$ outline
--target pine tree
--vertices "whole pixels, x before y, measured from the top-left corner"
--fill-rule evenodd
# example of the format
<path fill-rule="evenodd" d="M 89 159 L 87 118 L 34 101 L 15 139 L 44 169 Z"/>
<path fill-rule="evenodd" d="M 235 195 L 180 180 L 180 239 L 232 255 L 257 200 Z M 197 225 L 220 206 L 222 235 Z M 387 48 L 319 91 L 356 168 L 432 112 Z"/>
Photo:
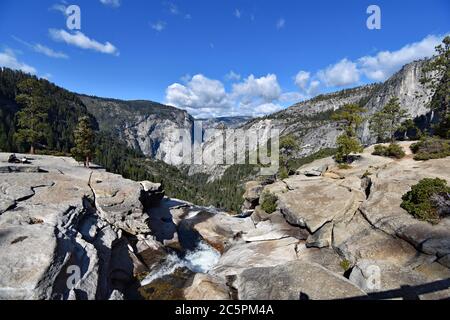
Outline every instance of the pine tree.
<path fill-rule="evenodd" d="M 407 116 L 407 111 L 401 108 L 398 98 L 392 97 L 388 102 L 383 108 L 383 109 L 373 115 L 370 120 L 370 127 L 371 131 L 375 133 L 379 142 L 385 142 L 387 138 L 392 144 L 395 140 L 395 134 L 397 131 L 402 129 L 401 121 Z"/>
<path fill-rule="evenodd" d="M 289 170 L 288 166 L 289 160 L 293 157 L 295 153 L 298 149 L 298 146 L 294 136 L 290 135 L 286 135 L 288 136 L 283 136 L 280 140 L 279 149 L 280 147 L 280 157 L 281 167 L 279 173 L 280 178 L 282 179 L 286 178 L 289 174 Z"/>
<path fill-rule="evenodd" d="M 75 147 L 71 151 L 72 154 L 76 159 L 84 162 L 84 166 L 89 168 L 90 161 L 92 157 L 93 153 L 94 132 L 91 126 L 91 122 L 89 116 L 82 116 L 79 120 L 78 125 L 74 132 L 75 143 Z"/>
<path fill-rule="evenodd" d="M 16 98 L 16 102 L 23 107 L 21 110 L 16 113 L 16 120 L 18 129 L 14 137 L 18 143 L 28 145 L 30 148 L 30 154 L 34 154 L 35 150 L 39 143 L 44 143 L 47 139 L 48 132 L 50 128 L 48 123 L 47 123 L 50 104 L 48 100 L 45 96 L 45 90 L 41 82 L 34 78 L 30 78 L 20 82 L 17 87 L 20 93 Z"/>
<path fill-rule="evenodd" d="M 436 134 L 444 138 L 450 138 L 450 36 L 446 36 L 441 44 L 436 47 L 437 56 L 436 56 L 429 62 L 425 66 L 423 70 L 424 74 L 420 81 L 429 88 L 432 89 L 433 95 L 431 102 L 431 109 L 437 112 L 440 121 L 434 128 Z"/>
<path fill-rule="evenodd" d="M 366 110 L 360 106 L 356 104 L 349 104 L 344 106 L 334 115 L 333 115 L 332 119 L 340 122 L 340 126 L 344 129 L 344 133 L 337 138 L 336 142 L 337 146 L 337 150 L 335 158 L 338 163 L 349 162 L 349 156 L 352 152 L 357 153 L 362 152 L 363 148 L 359 140 L 356 135 L 359 127 L 364 120 L 362 113 L 363 114 Z"/>

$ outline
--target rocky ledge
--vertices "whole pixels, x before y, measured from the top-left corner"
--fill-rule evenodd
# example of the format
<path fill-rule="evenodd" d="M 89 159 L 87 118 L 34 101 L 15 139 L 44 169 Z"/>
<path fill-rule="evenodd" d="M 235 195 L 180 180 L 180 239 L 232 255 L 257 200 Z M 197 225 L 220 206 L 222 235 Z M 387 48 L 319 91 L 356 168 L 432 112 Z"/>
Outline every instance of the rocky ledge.
<path fill-rule="evenodd" d="M 7 155 L 0 153 L 0 299 L 103 299 L 123 297 L 122 293 L 133 281 L 133 261 L 138 260 L 134 253 L 132 240 L 138 239 L 146 239 L 150 233 L 148 222 L 150 218 L 146 211 L 150 199 L 159 200 L 163 197 L 161 186 L 153 185 L 151 189 L 148 182 L 138 183 L 124 179 L 120 176 L 108 173 L 99 168 L 85 169 L 71 158 L 39 156 L 33 156 L 29 165 L 6 164 Z"/>
<path fill-rule="evenodd" d="M 348 170 L 339 169 L 331 158 L 318 160 L 297 170 L 297 174 L 284 180 L 271 183 L 254 181 L 247 184 L 244 207 L 251 212 L 257 228 L 268 219 L 282 215 L 289 224 L 307 232 L 306 238 L 295 243 L 295 254 L 288 263 L 280 261 L 268 269 L 261 269 L 257 264 L 252 272 L 248 263 L 245 271 L 237 274 L 237 286 L 241 288 L 242 297 L 257 298 L 294 298 L 297 292 L 313 298 L 344 298 L 350 291 L 352 296 L 357 296 L 354 291 L 346 288 L 345 293 L 333 290 L 338 287 L 352 285 L 370 298 L 406 298 L 437 299 L 450 297 L 450 264 L 450 218 L 445 218 L 436 225 L 417 220 L 400 207 L 402 196 L 423 178 L 440 178 L 450 182 L 450 158 L 432 160 L 424 162 L 413 160 L 409 147 L 410 143 L 404 141 L 401 145 L 407 154 L 405 158 L 398 160 L 371 155 L 373 147 L 367 148 Z M 258 205 L 268 193 L 275 194 L 277 210 L 268 216 Z M 320 287 L 323 267 L 336 277 L 336 284 L 327 279 L 327 285 Z M 316 285 L 305 282 L 310 268 L 315 268 L 314 277 L 309 280 Z M 248 293 L 249 279 L 253 279 L 252 292 Z M 287 284 L 284 290 L 280 290 L 279 283 Z M 262 275 L 257 279 L 253 276 L 258 273 Z"/>
<path fill-rule="evenodd" d="M 160 185 L 149 182 L 134 182 L 97 168 L 85 169 L 69 158 L 37 156 L 27 165 L 9 165 L 2 162 L 8 155 L 0 153 L 0 298 L 41 299 L 332 299 L 359 298 L 391 299 L 404 298 L 437 299 L 449 298 L 450 258 L 450 221 L 447 217 L 436 225 L 417 220 L 400 208 L 401 196 L 421 179 L 427 177 L 450 180 L 450 158 L 422 162 L 414 161 L 409 151 L 409 143 L 401 143 L 408 154 L 403 160 L 396 160 L 371 155 L 372 148 L 366 149 L 350 169 L 340 170 L 329 157 L 300 168 L 295 175 L 281 181 L 268 180 L 248 182 L 244 199 L 245 215 L 233 216 L 214 208 L 199 207 L 183 201 L 165 197 Z M 263 210 L 261 204 L 269 193 L 276 197 L 275 211 L 269 214 Z M 72 281 L 74 265 L 80 270 L 79 279 Z"/>

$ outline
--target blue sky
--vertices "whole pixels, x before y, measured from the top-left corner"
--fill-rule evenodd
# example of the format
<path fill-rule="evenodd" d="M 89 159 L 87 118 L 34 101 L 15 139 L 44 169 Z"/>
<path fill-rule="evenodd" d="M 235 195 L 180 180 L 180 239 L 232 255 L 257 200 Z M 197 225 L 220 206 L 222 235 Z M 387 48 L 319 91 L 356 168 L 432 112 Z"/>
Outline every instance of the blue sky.
<path fill-rule="evenodd" d="M 82 93 L 125 99 L 146 99 L 168 103 L 187 110 L 195 116 L 256 115 L 275 111 L 316 94 L 383 80 L 399 69 L 403 64 L 432 54 L 434 46 L 450 31 L 450 4 L 448 0 L 410 1 L 320 0 L 313 1 L 253 0 L 172 0 L 103 0 L 65 1 L 1 0 L 0 5 L 0 65 L 32 72 L 70 90 Z M 81 28 L 78 32 L 66 27 L 66 16 L 63 9 L 73 4 L 81 8 Z M 369 30 L 366 26 L 367 6 L 377 4 L 381 10 L 381 30 Z"/>

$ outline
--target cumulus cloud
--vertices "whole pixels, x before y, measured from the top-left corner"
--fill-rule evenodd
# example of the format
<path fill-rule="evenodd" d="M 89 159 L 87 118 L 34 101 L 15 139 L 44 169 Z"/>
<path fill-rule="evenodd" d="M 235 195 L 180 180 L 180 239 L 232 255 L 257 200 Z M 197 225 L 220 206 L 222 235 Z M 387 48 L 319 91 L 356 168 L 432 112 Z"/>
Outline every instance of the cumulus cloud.
<path fill-rule="evenodd" d="M 317 75 L 318 75 L 319 79 L 323 81 L 328 87 L 340 87 L 349 85 L 354 84 L 358 82 L 360 78 L 360 74 L 356 64 L 348 59 L 344 58 L 336 64 L 328 66 L 325 70 L 320 70 Z"/>
<path fill-rule="evenodd" d="M 307 91 L 308 95 L 309 96 L 313 96 L 317 94 L 319 90 L 321 82 L 317 80 L 312 80 L 310 84 Z"/>
<path fill-rule="evenodd" d="M 278 103 L 296 100 L 301 95 L 291 92 L 283 94 L 281 89 L 278 83 L 276 75 L 272 74 L 258 78 L 252 74 L 242 81 L 233 85 L 232 90 L 228 92 L 221 81 L 210 79 L 201 74 L 197 74 L 184 84 L 175 83 L 169 86 L 166 91 L 166 103 L 186 110 L 196 117 L 205 117 L 229 115 L 235 113 L 242 115 L 249 115 L 258 116 L 280 110 L 283 106 Z"/>
<path fill-rule="evenodd" d="M 35 74 L 37 73 L 37 70 L 33 67 L 25 63 L 18 60 L 14 52 L 15 51 L 9 50 L 11 49 L 6 49 L 2 52 L 0 52 L 0 66 L 22 71 L 26 73 Z"/>
<path fill-rule="evenodd" d="M 441 36 L 430 35 L 421 40 L 421 41 L 406 45 L 400 49 L 395 51 L 382 51 L 374 56 L 365 56 L 359 59 L 358 62 L 359 67 L 364 75 L 371 80 L 379 81 L 383 81 L 385 80 L 397 71 L 404 65 L 410 62 L 427 57 L 433 56 L 435 52 L 435 47 L 442 42 L 443 37 Z"/>
<path fill-rule="evenodd" d="M 121 0 L 100 0 L 100 2 L 104 5 L 116 8 L 121 6 Z"/>
<path fill-rule="evenodd" d="M 218 114 L 231 107 L 229 98 L 222 83 L 217 80 L 210 79 L 201 74 L 197 74 L 189 81 L 184 85 L 177 83 L 175 83 L 169 86 L 166 91 L 166 103 L 177 107 L 185 109 L 194 115 L 213 114 Z"/>
<path fill-rule="evenodd" d="M 280 105 L 275 103 L 265 103 L 255 106 L 251 111 L 253 116 L 261 116 L 279 111 L 283 109 L 283 106 Z"/>
<path fill-rule="evenodd" d="M 289 103 L 295 103 L 300 101 L 306 98 L 307 97 L 303 94 L 299 92 L 285 92 L 280 95 L 279 101 Z"/>
<path fill-rule="evenodd" d="M 241 18 L 242 13 L 241 12 L 239 9 L 235 9 L 234 16 L 237 18 Z"/>
<path fill-rule="evenodd" d="M 151 25 L 152 29 L 153 29 L 159 32 L 163 31 L 166 27 L 166 22 L 162 21 L 158 21 L 156 22 Z"/>
<path fill-rule="evenodd" d="M 376 54 L 371 56 L 367 55 L 353 61 L 346 59 L 342 59 L 338 63 L 331 65 L 324 69 L 320 70 L 313 75 L 309 72 L 305 71 L 299 71 L 293 81 L 308 98 L 318 93 L 323 86 L 330 87 L 343 87 L 353 85 L 357 85 L 362 77 L 374 81 L 385 81 L 403 66 L 413 61 L 433 56 L 435 53 L 435 47 L 441 43 L 444 36 L 429 35 L 420 41 L 408 44 L 397 50 L 391 51 L 381 51 Z"/>
<path fill-rule="evenodd" d="M 302 90 L 305 90 L 307 85 L 309 81 L 311 76 L 310 72 L 303 71 L 299 71 L 295 77 L 294 83 Z"/>
<path fill-rule="evenodd" d="M 267 74 L 269 75 L 257 78 L 252 74 L 241 83 L 235 84 L 233 86 L 233 95 L 236 97 L 241 98 L 241 101 L 245 104 L 249 104 L 255 99 L 261 99 L 265 102 L 270 102 L 279 98 L 282 92 L 277 80 L 277 76 L 274 74 Z"/>
<path fill-rule="evenodd" d="M 13 36 L 12 38 L 31 49 L 38 53 L 40 53 L 52 58 L 54 58 L 67 59 L 68 57 L 65 53 L 56 51 L 46 46 L 42 45 L 38 43 L 34 44 L 29 43 L 17 37 Z"/>
<path fill-rule="evenodd" d="M 241 79 L 241 75 L 236 73 L 232 70 L 230 72 L 225 75 L 225 79 L 228 81 L 237 81 Z"/>
<path fill-rule="evenodd" d="M 52 39 L 56 41 L 63 42 L 67 44 L 75 46 L 83 49 L 87 49 L 92 50 L 106 54 L 119 55 L 118 49 L 114 45 L 109 42 L 103 44 L 93 39 L 91 39 L 79 31 L 74 32 L 73 34 L 61 29 L 59 30 L 54 29 L 50 29 L 49 32 Z"/>

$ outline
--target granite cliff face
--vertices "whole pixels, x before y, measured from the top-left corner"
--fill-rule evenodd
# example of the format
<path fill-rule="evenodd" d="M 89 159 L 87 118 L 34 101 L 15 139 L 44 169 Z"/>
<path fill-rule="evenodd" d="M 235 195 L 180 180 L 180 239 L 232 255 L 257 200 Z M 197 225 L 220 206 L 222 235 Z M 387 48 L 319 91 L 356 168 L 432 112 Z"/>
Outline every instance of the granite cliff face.
<path fill-rule="evenodd" d="M 136 149 L 148 156 L 165 162 L 169 164 L 173 164 L 170 156 L 170 152 L 174 146 L 180 140 L 175 130 L 182 128 L 191 131 L 193 124 L 193 118 L 185 111 L 172 107 L 149 101 L 126 101 L 85 96 L 79 96 L 87 107 L 89 112 L 93 114 L 99 123 L 100 129 L 114 133 L 118 137 L 129 146 Z"/>
<path fill-rule="evenodd" d="M 390 98 L 397 97 L 411 119 L 427 115 L 429 111 L 428 104 L 431 98 L 431 91 L 422 85 L 420 81 L 425 60 L 420 60 L 406 65 L 384 83 L 368 85 L 317 96 L 313 99 L 296 104 L 286 109 L 259 119 L 229 118 L 204 120 L 204 129 L 212 128 L 252 129 L 265 131 L 270 127 L 279 129 L 282 135 L 293 134 L 297 139 L 301 147 L 296 156 L 301 157 L 307 156 L 325 148 L 331 148 L 335 147 L 336 138 L 341 132 L 336 123 L 330 119 L 332 112 L 349 103 L 359 104 L 367 108 L 367 117 L 380 110 Z M 168 106 L 146 101 L 124 101 L 84 96 L 79 96 L 88 109 L 97 119 L 102 129 L 112 131 L 129 146 L 141 151 L 146 155 L 163 161 L 169 164 L 175 164 L 171 152 L 179 140 L 178 133 L 174 130 L 182 128 L 192 134 L 194 120 L 187 112 Z M 193 165 L 189 167 L 189 174 L 202 173 L 210 174 L 212 180 L 219 178 L 227 166 L 205 165 Z M 359 134 L 362 142 L 367 145 L 375 142 L 374 138 L 369 129 L 368 120 L 363 124 Z M 215 140 L 213 136 L 205 141 L 203 148 L 205 156 L 214 154 Z"/>
<path fill-rule="evenodd" d="M 310 100 L 302 102 L 279 112 L 260 118 L 251 120 L 237 129 L 255 130 L 262 133 L 260 145 L 269 139 L 268 128 L 279 129 L 281 136 L 292 135 L 297 139 L 300 148 L 294 157 L 301 158 L 307 156 L 324 149 L 336 147 L 336 138 L 342 133 L 336 122 L 331 119 L 332 113 L 346 104 L 358 104 L 364 107 L 367 111 L 365 115 L 368 118 L 374 113 L 382 109 L 391 97 L 397 97 L 400 101 L 402 108 L 406 110 L 409 118 L 414 119 L 421 118 L 422 125 L 426 125 L 425 123 L 430 116 L 429 103 L 433 94 L 430 89 L 421 84 L 420 79 L 423 75 L 422 71 L 425 61 L 421 60 L 406 65 L 384 83 L 368 85 L 328 94 L 320 95 Z M 205 172 L 211 175 L 211 179 L 218 179 L 226 166 L 217 166 L 193 166 L 189 169 L 191 173 Z M 362 125 L 358 133 L 363 144 L 368 145 L 375 143 L 376 139 L 369 129 L 369 123 L 367 119 Z M 208 156 L 214 153 L 215 141 L 213 137 L 203 145 L 204 154 Z M 257 148 L 249 146 L 250 151 Z M 233 135 L 226 139 L 234 139 Z"/>
<path fill-rule="evenodd" d="M 411 119 L 426 115 L 429 111 L 428 103 L 431 99 L 432 91 L 419 82 L 422 76 L 425 59 L 408 64 L 382 84 L 374 84 L 318 96 L 308 101 L 302 102 L 280 112 L 268 116 L 263 119 L 255 119 L 246 124 L 244 128 L 257 128 L 269 120 L 272 126 L 281 130 L 282 135 L 293 134 L 298 140 L 301 147 L 298 156 L 303 157 L 325 148 L 334 148 L 337 136 L 341 133 L 335 122 L 331 121 L 331 113 L 346 104 L 351 103 L 359 104 L 367 110 L 366 117 L 382 109 L 391 97 L 397 97 L 400 101 L 402 108 L 406 110 Z M 369 129 L 368 120 L 362 126 L 359 135 L 363 143 L 367 145 L 376 142 Z"/>

